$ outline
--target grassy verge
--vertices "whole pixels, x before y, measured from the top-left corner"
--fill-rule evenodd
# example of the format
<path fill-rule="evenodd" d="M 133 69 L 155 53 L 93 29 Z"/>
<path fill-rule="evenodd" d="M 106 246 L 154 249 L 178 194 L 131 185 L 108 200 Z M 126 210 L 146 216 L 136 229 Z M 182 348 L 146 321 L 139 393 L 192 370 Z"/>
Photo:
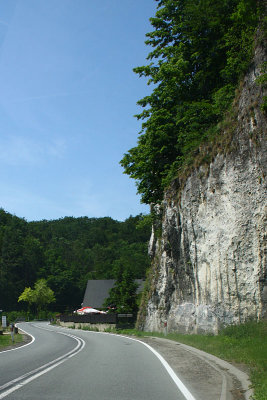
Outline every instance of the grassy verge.
<path fill-rule="evenodd" d="M 13 344 L 12 342 L 11 335 L 6 335 L 0 335 L 0 349 L 3 349 L 4 347 L 11 346 Z M 19 334 L 15 334 L 14 341 L 14 344 L 21 343 L 23 339 L 23 335 Z"/>
<path fill-rule="evenodd" d="M 231 326 L 221 331 L 218 336 L 194 335 L 184 335 L 176 333 L 170 333 L 166 335 L 153 332 L 142 332 L 135 330 L 120 330 L 119 333 L 132 334 L 138 336 L 153 336 L 162 337 L 183 343 L 205 351 L 229 362 L 246 364 L 249 368 L 250 372 L 250 377 L 254 391 L 254 400 L 267 400 L 267 321 L 257 323 L 252 322 L 236 326 Z"/>

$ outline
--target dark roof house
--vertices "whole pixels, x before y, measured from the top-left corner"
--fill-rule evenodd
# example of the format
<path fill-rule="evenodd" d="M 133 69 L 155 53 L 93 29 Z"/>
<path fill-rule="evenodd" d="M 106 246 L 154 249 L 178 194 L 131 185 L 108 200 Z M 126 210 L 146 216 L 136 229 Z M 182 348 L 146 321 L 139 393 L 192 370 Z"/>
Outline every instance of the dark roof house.
<path fill-rule="evenodd" d="M 117 280 L 111 279 L 109 280 L 88 280 L 86 290 L 84 296 L 83 303 L 83 307 L 102 308 L 104 303 L 105 299 L 109 297 L 109 291 L 114 285 Z M 136 279 L 135 282 L 139 285 L 136 293 L 140 293 L 143 290 L 145 281 L 141 279 Z"/>

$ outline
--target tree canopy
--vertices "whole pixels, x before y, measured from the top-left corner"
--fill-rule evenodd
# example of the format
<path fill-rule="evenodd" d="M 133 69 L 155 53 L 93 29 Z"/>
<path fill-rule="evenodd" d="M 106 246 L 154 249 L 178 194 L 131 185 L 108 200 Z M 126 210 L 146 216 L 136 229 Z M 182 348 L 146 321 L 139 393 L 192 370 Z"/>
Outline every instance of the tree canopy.
<path fill-rule="evenodd" d="M 133 274 L 131 270 L 127 268 L 125 269 L 121 267 L 117 270 L 116 277 L 116 281 L 114 287 L 110 291 L 109 296 L 105 302 L 105 306 L 111 308 L 111 312 L 113 310 L 120 313 L 136 313 L 138 308 L 137 301 L 137 290 L 138 286 L 135 282 Z"/>
<path fill-rule="evenodd" d="M 153 47 L 147 58 L 149 64 L 133 69 L 141 77 L 146 77 L 153 88 L 152 93 L 137 102 L 144 110 L 135 117 L 143 121 L 137 145 L 126 153 L 121 161 L 126 174 L 137 180 L 137 187 L 144 203 L 158 203 L 162 198 L 164 189 L 178 173 L 179 169 L 199 146 L 203 141 L 207 140 L 211 131 L 223 117 L 226 110 L 230 107 L 239 78 L 247 69 L 251 59 L 254 33 L 259 21 L 261 1 L 252 0 L 156 0 L 158 4 L 156 15 L 150 20 L 154 30 L 147 34 L 146 45 Z"/>
<path fill-rule="evenodd" d="M 56 302 L 51 304 L 50 308 L 60 312 L 77 308 L 81 304 L 88 279 L 114 279 L 119 268 L 130 269 L 135 279 L 144 278 L 149 264 L 149 259 L 147 253 L 147 244 L 150 234 L 150 225 L 144 223 L 146 218 L 142 215 L 130 216 L 123 223 L 108 217 L 102 218 L 91 218 L 83 217 L 79 218 L 67 217 L 58 220 L 27 222 L 0 209 L 0 309 L 15 310 L 23 306 L 23 302 L 17 303 L 18 298 L 26 288 L 33 287 L 35 283 L 41 279 L 45 279 L 48 287 L 54 292 Z M 27 289 L 25 296 L 33 293 Z"/>
<path fill-rule="evenodd" d="M 35 304 L 38 312 L 44 309 L 45 306 L 51 303 L 56 301 L 54 294 L 54 293 L 47 285 L 47 283 L 45 279 L 39 279 L 34 285 L 34 289 L 29 288 L 31 287 L 26 287 L 19 297 L 18 299 L 19 303 L 21 301 L 28 302 L 30 306 L 31 304 Z"/>

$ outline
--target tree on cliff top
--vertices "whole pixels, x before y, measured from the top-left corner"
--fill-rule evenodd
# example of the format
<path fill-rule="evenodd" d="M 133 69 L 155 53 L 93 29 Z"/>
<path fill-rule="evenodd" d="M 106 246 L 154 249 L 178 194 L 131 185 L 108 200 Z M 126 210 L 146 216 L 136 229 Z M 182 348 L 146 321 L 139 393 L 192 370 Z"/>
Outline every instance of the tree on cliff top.
<path fill-rule="evenodd" d="M 143 121 L 137 146 L 129 150 L 120 161 L 127 175 L 137 180 L 137 187 L 144 203 L 155 203 L 162 199 L 164 189 L 177 173 L 179 169 L 211 132 L 221 119 L 233 100 L 235 87 L 241 74 L 245 72 L 251 60 L 253 36 L 258 23 L 260 2 L 253 0 L 157 0 L 158 7 L 155 17 L 150 19 L 154 31 L 147 34 L 146 44 L 154 49 L 147 55 L 148 65 L 135 68 L 133 72 L 148 78 L 148 84 L 152 83 L 154 88 L 151 94 L 137 102 L 144 110 L 135 117 Z"/>

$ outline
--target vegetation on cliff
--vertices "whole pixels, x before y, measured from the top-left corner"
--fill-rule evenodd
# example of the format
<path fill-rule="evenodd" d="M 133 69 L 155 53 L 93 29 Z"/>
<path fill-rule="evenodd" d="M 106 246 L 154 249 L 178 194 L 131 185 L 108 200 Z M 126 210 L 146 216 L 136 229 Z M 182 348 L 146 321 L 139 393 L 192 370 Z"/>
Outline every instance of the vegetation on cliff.
<path fill-rule="evenodd" d="M 156 203 L 162 199 L 164 189 L 181 170 L 192 161 L 197 154 L 202 143 L 209 141 L 221 132 L 220 123 L 231 106 L 239 80 L 246 71 L 251 61 L 255 32 L 264 13 L 264 2 L 252 0 L 158 0 L 158 7 L 155 17 L 150 19 L 154 31 L 147 34 L 146 44 L 154 49 L 146 57 L 150 64 L 133 69 L 138 74 L 148 78 L 148 83 L 153 85 L 152 93 L 137 102 L 145 110 L 135 117 L 143 121 L 137 146 L 129 150 L 120 161 L 127 175 L 137 180 L 137 187 L 144 203 Z"/>
<path fill-rule="evenodd" d="M 0 208 L 0 308 L 5 310 L 14 310 L 23 307 L 22 303 L 17 303 L 18 298 L 25 289 L 33 286 L 39 279 L 45 279 L 49 288 L 53 290 L 56 300 L 52 308 L 60 312 L 80 306 L 88 279 L 115 279 L 120 268 L 131 271 L 134 278 L 143 278 L 148 267 L 147 244 L 150 234 L 150 226 L 143 223 L 144 217 L 141 215 L 128 217 L 123 223 L 108 217 L 102 218 L 89 218 L 85 217 L 77 218 L 67 217 L 58 220 L 29 222 L 8 213 Z"/>

